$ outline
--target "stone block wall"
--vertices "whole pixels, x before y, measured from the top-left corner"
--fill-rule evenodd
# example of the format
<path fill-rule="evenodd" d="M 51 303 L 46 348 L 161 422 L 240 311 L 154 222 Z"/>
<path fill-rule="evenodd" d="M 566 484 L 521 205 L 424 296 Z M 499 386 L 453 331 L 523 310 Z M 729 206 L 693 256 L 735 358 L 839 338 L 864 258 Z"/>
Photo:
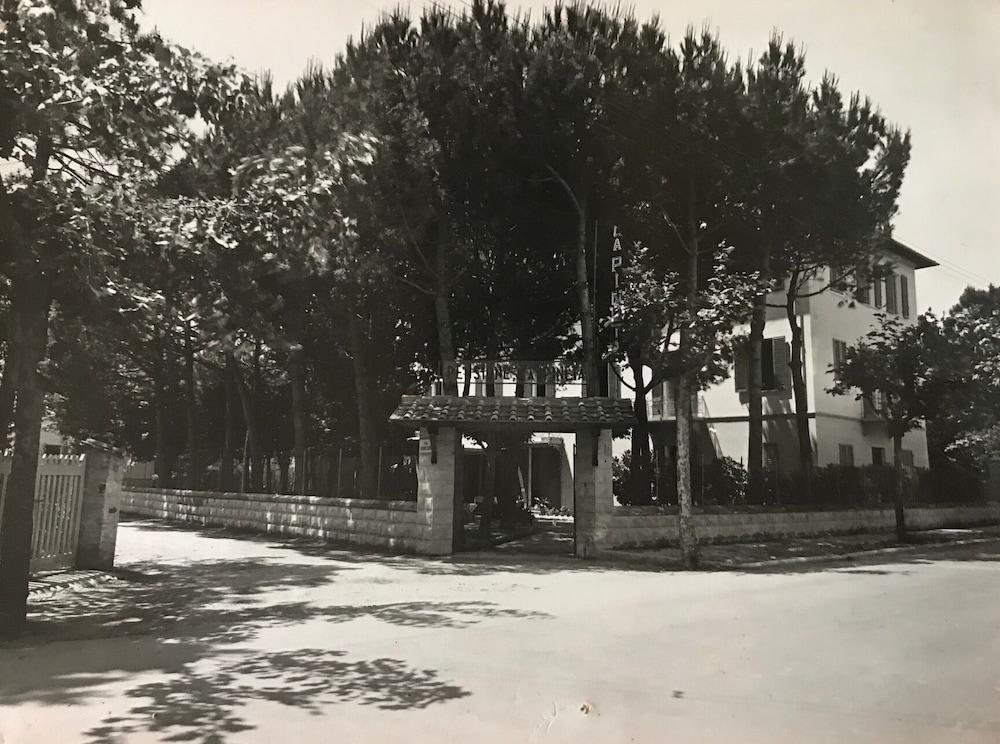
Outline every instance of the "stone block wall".
<path fill-rule="evenodd" d="M 696 534 L 700 541 L 732 542 L 760 538 L 773 538 L 858 532 L 891 531 L 896 524 L 892 508 L 838 510 L 704 513 L 695 515 Z M 613 511 L 599 515 L 595 542 L 599 548 L 637 547 L 676 543 L 678 539 L 676 510 L 653 507 L 616 507 Z M 912 529 L 927 529 L 1000 524 L 1000 502 L 978 505 L 935 507 L 907 507 L 906 512 L 906 525 Z"/>
<path fill-rule="evenodd" d="M 418 514 L 418 504 L 413 502 L 327 498 L 314 496 L 228 493 L 148 488 L 133 488 L 122 492 L 121 510 L 126 514 L 199 524 L 249 530 L 265 533 L 314 538 L 421 554 L 432 554 L 433 529 L 427 514 Z"/>

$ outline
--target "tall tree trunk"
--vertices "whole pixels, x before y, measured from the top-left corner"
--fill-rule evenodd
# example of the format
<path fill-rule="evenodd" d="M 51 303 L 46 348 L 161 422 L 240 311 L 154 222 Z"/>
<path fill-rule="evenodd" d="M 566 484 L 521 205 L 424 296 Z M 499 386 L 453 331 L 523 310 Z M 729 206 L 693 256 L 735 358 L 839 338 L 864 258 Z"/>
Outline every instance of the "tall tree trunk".
<path fill-rule="evenodd" d="M 16 359 L 13 352 L 13 334 L 9 334 L 8 354 L 4 361 L 3 375 L 0 379 L 0 451 L 7 449 L 10 426 L 12 421 L 14 403 Z"/>
<path fill-rule="evenodd" d="M 154 379 L 155 433 L 156 447 L 154 467 L 158 487 L 167 488 L 172 487 L 172 474 L 173 460 L 169 442 L 168 425 L 168 412 L 171 407 L 171 403 L 168 399 L 168 387 L 165 381 L 168 377 L 166 347 L 163 331 L 158 326 L 156 333 L 157 356 L 154 368 Z"/>
<path fill-rule="evenodd" d="M 486 352 L 485 389 L 485 397 L 496 397 L 496 368 L 495 368 L 497 349 L 496 335 L 491 332 L 487 344 Z"/>
<path fill-rule="evenodd" d="M 15 270 L 12 292 L 13 297 L 14 355 L 17 362 L 13 417 L 15 437 L 12 467 L 3 510 L 0 538 L 0 635 L 17 634 L 26 621 L 28 583 L 32 546 L 33 512 L 39 453 L 40 428 L 44 411 L 44 393 L 38 368 L 45 356 L 47 344 L 49 299 L 46 283 L 30 259 L 19 262 Z"/>
<path fill-rule="evenodd" d="M 263 458 L 264 466 L 264 493 L 275 493 L 273 479 L 273 471 L 271 466 L 272 462 L 272 455 L 268 454 Z"/>
<path fill-rule="evenodd" d="M 749 499 L 750 503 L 762 503 L 762 494 L 764 482 L 763 453 L 763 405 L 762 382 L 762 350 L 767 312 L 767 293 L 765 292 L 754 298 L 747 349 L 748 355 L 747 393 L 748 399 L 748 451 L 747 466 Z M 769 274 L 769 252 L 765 250 L 762 259 L 762 275 L 765 279 Z"/>
<path fill-rule="evenodd" d="M 364 328 L 365 322 L 356 312 L 349 312 L 349 333 L 351 353 L 353 361 L 359 425 L 360 469 L 360 498 L 378 498 L 377 490 L 377 428 L 375 403 L 367 361 L 368 347 L 370 341 Z"/>
<path fill-rule="evenodd" d="M 306 463 L 308 440 L 308 426 L 305 383 L 305 370 L 304 351 L 301 344 L 297 344 L 290 353 L 289 360 L 289 368 L 291 381 L 294 459 L 296 464 L 295 471 L 294 493 L 301 494 L 306 493 Z"/>
<path fill-rule="evenodd" d="M 481 492 L 479 534 L 487 536 L 491 534 L 494 519 L 496 492 L 498 439 L 493 435 L 486 441 L 487 445 L 483 455 L 485 462 L 483 476 L 483 492 Z M 485 397 L 496 397 L 496 370 L 495 366 L 497 351 L 496 335 L 491 333 L 488 339 L 486 349 L 487 362 L 485 373 L 485 384 L 484 389 Z"/>
<path fill-rule="evenodd" d="M 633 406 L 636 422 L 632 429 L 632 485 L 635 490 L 633 498 L 639 497 L 635 504 L 651 504 L 651 478 L 652 472 L 649 442 L 649 431 L 648 412 L 646 400 L 646 384 L 643 367 L 643 359 L 638 355 L 629 355 L 629 366 L 633 371 L 635 391 Z"/>
<path fill-rule="evenodd" d="M 187 488 L 197 490 L 200 485 L 199 479 L 200 473 L 198 453 L 197 398 L 194 358 L 194 342 L 189 324 L 185 329 L 185 343 L 184 347 L 185 365 L 185 392 L 188 458 L 187 477 Z"/>
<path fill-rule="evenodd" d="M 591 301 L 587 254 L 587 210 L 586 197 L 581 195 L 582 188 L 574 189 L 552 166 L 547 166 L 549 171 L 564 190 L 576 213 L 575 284 L 580 314 L 583 362 L 583 379 L 587 398 L 600 396 L 600 386 L 597 356 L 595 311 Z"/>
<path fill-rule="evenodd" d="M 241 463 L 240 493 L 248 493 L 250 490 L 250 443 L 249 428 L 247 428 L 244 435 L 244 440 Z"/>
<path fill-rule="evenodd" d="M 257 422 L 253 407 L 251 392 L 239 373 L 234 356 L 228 353 L 226 362 L 235 382 L 246 427 L 243 463 L 243 483 L 242 487 L 244 492 L 253 492 L 258 486 L 259 473 L 255 472 L 259 458 L 260 445 Z"/>
<path fill-rule="evenodd" d="M 448 267 L 447 260 L 450 235 L 446 215 L 439 226 L 439 231 L 435 262 L 436 281 L 435 292 L 435 311 L 439 351 L 442 368 L 443 391 L 445 395 L 458 396 L 457 370 L 450 312 L 450 285 L 448 279 Z"/>
<path fill-rule="evenodd" d="M 289 471 L 290 459 L 287 452 L 280 452 L 277 457 L 279 470 L 279 493 L 283 494 L 288 493 L 289 487 Z"/>
<path fill-rule="evenodd" d="M 696 372 L 691 368 L 691 326 L 696 316 L 698 301 L 698 238 L 692 199 L 688 217 L 687 305 L 689 320 L 680 327 L 679 352 L 684 365 L 677 384 L 676 415 L 678 517 L 679 535 L 683 562 L 686 567 L 694 569 L 699 563 L 698 549 L 693 519 L 693 504 L 691 484 L 691 433 L 692 419 L 691 400 Z"/>
<path fill-rule="evenodd" d="M 904 499 L 904 485 L 902 461 L 902 435 L 893 435 L 894 464 L 894 478 L 893 499 L 896 535 L 898 542 L 904 542 L 908 539 L 905 522 Z"/>
<path fill-rule="evenodd" d="M 807 504 L 812 502 L 813 451 L 809 423 L 808 396 L 804 376 L 804 335 L 796 310 L 795 303 L 799 278 L 798 274 L 794 272 L 791 276 L 785 304 L 786 314 L 791 330 L 791 349 L 789 365 L 791 371 L 799 456 L 799 464 L 801 479 L 802 497 Z"/>
<path fill-rule="evenodd" d="M 472 368 L 472 363 L 468 359 L 464 364 L 464 374 L 462 396 L 465 397 L 469 397 L 471 388 Z"/>
<path fill-rule="evenodd" d="M 239 402 L 233 370 L 229 367 L 228 360 L 223 375 L 225 391 L 225 428 L 224 441 L 220 459 L 219 478 L 218 488 L 223 492 L 228 492 L 234 490 L 234 475 L 235 455 L 239 434 Z"/>
<path fill-rule="evenodd" d="M 266 403 L 266 393 L 263 381 L 261 367 L 261 343 L 258 338 L 254 344 L 254 353 L 251 374 L 250 400 L 254 406 L 255 424 L 255 441 L 252 451 L 251 479 L 250 483 L 252 491 L 258 493 L 263 491 L 264 478 L 263 463 L 263 455 L 266 444 L 263 437 L 264 429 L 261 425 L 261 412 L 267 410 Z"/>

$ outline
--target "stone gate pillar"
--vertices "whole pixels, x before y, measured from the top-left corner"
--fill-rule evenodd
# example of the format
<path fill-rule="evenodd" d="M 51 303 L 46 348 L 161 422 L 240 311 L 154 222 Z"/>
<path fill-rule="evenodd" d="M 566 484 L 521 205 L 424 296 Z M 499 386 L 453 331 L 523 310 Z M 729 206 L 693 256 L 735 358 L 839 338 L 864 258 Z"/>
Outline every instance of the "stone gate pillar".
<path fill-rule="evenodd" d="M 116 546 L 116 541 L 125 464 L 124 457 L 120 452 L 106 445 L 89 440 L 81 445 L 85 458 L 79 535 L 75 563 L 76 568 L 107 570 L 113 568 Z"/>
<path fill-rule="evenodd" d="M 428 555 L 449 555 L 453 553 L 455 530 L 460 515 L 456 513 L 460 500 L 459 468 L 461 453 L 461 437 L 454 427 L 443 426 L 439 427 L 425 426 L 420 429 L 419 451 L 417 465 L 417 505 L 418 523 L 423 532 L 422 546 L 418 552 Z"/>
<path fill-rule="evenodd" d="M 574 474 L 576 547 L 576 557 L 587 558 L 594 557 L 607 529 L 606 519 L 613 509 L 611 431 L 607 429 L 577 431 Z"/>

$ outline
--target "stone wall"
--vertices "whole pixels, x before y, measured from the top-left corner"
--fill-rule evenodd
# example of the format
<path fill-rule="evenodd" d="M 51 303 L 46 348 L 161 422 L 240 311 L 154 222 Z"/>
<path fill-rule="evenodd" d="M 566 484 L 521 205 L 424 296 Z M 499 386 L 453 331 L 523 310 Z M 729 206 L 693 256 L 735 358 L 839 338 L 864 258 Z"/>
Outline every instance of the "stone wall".
<path fill-rule="evenodd" d="M 147 488 L 133 488 L 123 492 L 121 511 L 127 514 L 292 536 L 300 536 L 389 549 L 402 552 L 428 554 L 433 552 L 431 542 L 434 536 L 425 514 L 419 513 L 417 502 L 326 498 L 313 496 L 227 493 Z"/>
<path fill-rule="evenodd" d="M 694 515 L 698 540 L 723 542 L 763 538 L 802 536 L 870 531 L 889 531 L 894 529 L 895 520 L 892 508 L 816 511 L 789 511 L 702 513 Z M 615 507 L 612 511 L 598 515 L 594 542 L 599 548 L 636 547 L 676 543 L 678 539 L 676 511 L 654 507 Z M 907 507 L 906 512 L 906 525 L 912 529 L 1000 524 L 1000 502 L 981 505 L 931 507 Z"/>

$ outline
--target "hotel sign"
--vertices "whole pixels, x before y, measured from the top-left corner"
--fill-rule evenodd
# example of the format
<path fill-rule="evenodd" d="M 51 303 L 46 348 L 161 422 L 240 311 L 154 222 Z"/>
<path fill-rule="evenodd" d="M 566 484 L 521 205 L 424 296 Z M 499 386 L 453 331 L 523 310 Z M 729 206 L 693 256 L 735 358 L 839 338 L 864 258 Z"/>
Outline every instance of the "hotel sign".
<path fill-rule="evenodd" d="M 531 384 L 559 384 L 564 385 L 579 382 L 582 378 L 582 364 L 561 360 L 457 360 L 454 364 L 445 368 L 445 378 L 457 379 L 459 371 L 468 366 L 472 382 L 485 382 L 492 368 L 494 382 L 519 382 Z"/>

